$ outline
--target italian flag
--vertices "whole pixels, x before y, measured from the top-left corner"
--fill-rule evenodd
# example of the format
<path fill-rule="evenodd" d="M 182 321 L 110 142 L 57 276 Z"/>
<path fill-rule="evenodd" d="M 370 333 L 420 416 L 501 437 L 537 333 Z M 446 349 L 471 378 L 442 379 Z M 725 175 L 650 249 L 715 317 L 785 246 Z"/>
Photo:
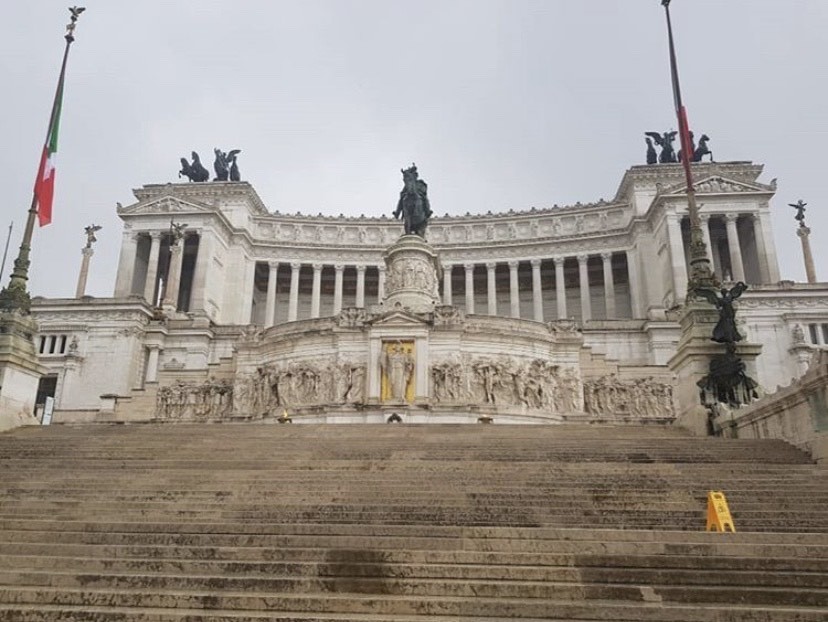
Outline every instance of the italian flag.
<path fill-rule="evenodd" d="M 34 193 L 37 200 L 39 225 L 43 227 L 51 223 L 52 217 L 52 207 L 54 192 L 55 170 L 59 124 L 62 105 L 63 89 L 63 75 L 61 77 L 50 123 L 49 130 L 42 154 L 34 189 Z"/>

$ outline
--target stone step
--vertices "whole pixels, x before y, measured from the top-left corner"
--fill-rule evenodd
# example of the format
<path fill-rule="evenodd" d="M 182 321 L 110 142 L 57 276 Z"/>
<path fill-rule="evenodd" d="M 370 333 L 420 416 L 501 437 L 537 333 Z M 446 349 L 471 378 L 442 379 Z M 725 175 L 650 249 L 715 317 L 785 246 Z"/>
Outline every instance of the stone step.
<path fill-rule="evenodd" d="M 632 606 L 651 594 L 663 601 L 683 603 L 681 589 L 664 586 L 647 587 L 619 586 L 584 586 L 582 598 L 569 599 L 490 597 L 429 596 L 376 593 L 364 594 L 351 592 L 343 593 L 296 594 L 281 592 L 264 592 L 258 593 L 219 591 L 214 588 L 198 591 L 186 591 L 129 589 L 53 588 L 44 586 L 0 587 L 0 602 L 4 605 L 20 604 L 37 605 L 85 605 L 117 607 L 187 608 L 268 611 L 299 611 L 324 613 L 397 615 L 488 616 L 510 618 L 521 617 L 553 619 L 560 616 L 582 618 L 592 615 L 593 599 L 597 609 L 608 599 L 626 601 Z M 791 603 L 791 590 L 762 588 L 754 591 L 739 590 L 740 606 L 753 605 L 812 607 L 807 613 L 821 613 L 823 621 L 828 613 L 828 607 L 809 602 L 823 600 L 824 590 L 799 590 L 796 595 L 807 600 Z M 718 603 L 724 605 L 735 596 L 730 588 L 699 588 L 693 592 L 694 603 L 710 605 Z M 646 605 L 636 612 L 640 620 L 663 620 L 662 613 L 656 608 L 647 616 Z"/>
<path fill-rule="evenodd" d="M 448 564 L 402 564 L 390 561 L 384 554 L 381 562 L 338 560 L 329 553 L 324 559 L 317 562 L 252 562 L 192 561 L 145 559 L 131 560 L 70 557 L 0 557 L 0 562 L 14 563 L 15 572 L 11 574 L 0 572 L 3 582 L 8 585 L 94 586 L 97 577 L 133 577 L 137 576 L 172 577 L 176 579 L 161 586 L 173 589 L 180 578 L 207 577 L 214 582 L 219 576 L 228 579 L 225 589 L 235 589 L 232 582 L 254 579 L 258 581 L 288 578 L 318 579 L 342 576 L 345 571 L 352 578 L 372 578 L 380 572 L 382 577 L 400 580 L 493 581 L 611 584 L 749 586 L 787 587 L 828 589 L 828 573 L 821 559 L 821 571 L 806 571 L 789 559 L 786 567 L 778 564 L 775 571 L 735 568 L 726 570 L 691 568 L 682 567 L 684 559 L 673 555 L 669 566 L 642 568 L 632 566 L 637 560 L 626 556 L 615 558 L 616 566 L 578 565 L 555 566 Z M 43 572 L 49 573 L 49 582 L 32 578 Z M 256 589 L 254 581 L 249 589 Z"/>
<path fill-rule="evenodd" d="M 445 616 L 431 613 L 424 615 L 394 615 L 393 622 L 457 622 L 462 619 L 477 622 L 501 622 L 518 618 L 527 622 L 707 622 L 714 619 L 718 622 L 824 622 L 826 612 L 822 610 L 805 611 L 801 609 L 784 607 L 760 608 L 745 606 L 691 606 L 678 604 L 598 603 L 594 602 L 575 606 L 569 603 L 551 604 L 543 618 L 529 618 L 515 615 L 492 617 L 480 614 L 470 618 L 464 614 Z M 150 608 L 58 605 L 0 605 L 0 619 L 9 622 L 125 622 L 225 622 L 389 622 L 387 615 L 367 613 L 346 614 L 299 611 L 231 611 L 223 610 Z"/>
<path fill-rule="evenodd" d="M 226 593 L 263 594 L 360 594 L 432 597 L 577 600 L 592 599 L 614 599 L 635 601 L 641 599 L 641 588 L 631 580 L 620 583 L 603 580 L 599 583 L 573 577 L 561 581 L 500 578 L 487 580 L 452 576 L 433 578 L 411 577 L 397 578 L 386 572 L 384 563 L 373 564 L 368 576 L 353 573 L 349 561 L 344 559 L 327 566 L 329 574 L 320 576 L 278 576 L 262 577 L 217 575 L 143 574 L 138 573 L 124 574 L 109 572 L 105 574 L 44 571 L 0 572 L 0 582 L 8 594 L 18 588 L 52 588 L 60 591 L 77 589 L 106 591 L 123 590 L 153 594 L 209 591 L 216 597 Z M 731 602 L 735 594 L 742 604 L 795 605 L 813 607 L 828 607 L 828 589 L 798 585 L 773 586 L 740 583 L 720 585 L 692 583 L 676 586 L 669 581 L 674 577 L 664 576 L 665 582 L 646 582 L 664 600 L 683 602 Z"/>

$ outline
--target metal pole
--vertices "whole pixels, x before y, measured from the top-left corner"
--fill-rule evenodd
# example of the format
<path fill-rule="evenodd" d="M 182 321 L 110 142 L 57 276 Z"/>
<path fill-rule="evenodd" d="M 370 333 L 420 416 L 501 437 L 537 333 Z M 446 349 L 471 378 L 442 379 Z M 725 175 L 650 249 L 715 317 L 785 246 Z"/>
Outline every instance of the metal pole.
<path fill-rule="evenodd" d="M 18 256 L 15 260 L 9 286 L 0 292 L 0 310 L 17 311 L 28 314 L 30 309 L 31 301 L 30 296 L 26 289 L 30 259 L 31 243 L 38 206 L 37 196 L 34 191 Z M 55 113 L 62 93 L 66 67 L 70 45 L 74 40 L 74 32 L 78 17 L 85 9 L 81 7 L 70 7 L 71 18 L 64 37 L 66 42 L 61 67 L 58 83 L 55 93 L 46 136 L 46 142 L 51 135 L 55 119 Z"/>
<path fill-rule="evenodd" d="M 13 227 L 13 220 L 9 226 L 9 230 L 6 241 L 2 261 L 0 264 L 0 282 L 2 279 L 4 272 L 7 255 L 11 236 Z"/>
<path fill-rule="evenodd" d="M 688 281 L 687 299 L 695 297 L 695 292 L 700 289 L 712 289 L 718 286 L 717 280 L 711 268 L 696 201 L 691 168 L 692 153 L 690 151 L 689 128 L 686 112 L 682 102 L 671 20 L 669 8 L 670 0 L 661 0 L 665 10 L 667 27 L 674 101 L 678 122 L 682 153 L 682 163 L 684 167 L 686 182 L 686 189 L 690 226 L 690 273 Z"/>

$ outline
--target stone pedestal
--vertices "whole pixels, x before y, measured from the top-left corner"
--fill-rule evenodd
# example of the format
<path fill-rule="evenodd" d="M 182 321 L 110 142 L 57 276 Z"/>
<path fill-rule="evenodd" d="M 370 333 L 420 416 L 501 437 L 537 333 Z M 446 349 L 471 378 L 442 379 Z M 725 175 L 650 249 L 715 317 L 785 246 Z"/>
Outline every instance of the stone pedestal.
<path fill-rule="evenodd" d="M 384 253 L 384 258 L 387 268 L 387 274 L 385 282 L 385 298 L 381 303 L 385 310 L 404 309 L 417 313 L 427 313 L 433 311 L 436 306 L 440 305 L 438 280 L 442 271 L 435 251 L 424 239 L 416 235 L 404 235 Z"/>
<path fill-rule="evenodd" d="M 23 425 L 37 425 L 38 422 L 34 415 L 34 409 L 39 380 L 45 372 L 44 368 L 39 364 L 33 341 L 34 334 L 37 330 L 37 324 L 29 316 L 12 312 L 0 314 L 0 431 Z"/>
<path fill-rule="evenodd" d="M 707 302 L 693 301 L 686 304 L 681 313 L 679 320 L 681 327 L 681 336 L 674 356 L 666 363 L 676 376 L 674 399 L 677 409 L 676 423 L 699 435 L 707 435 L 707 409 L 701 404 L 699 387 L 697 383 L 709 373 L 709 367 L 712 357 L 725 353 L 725 345 L 710 340 L 719 318 L 719 312 Z M 761 344 L 753 344 L 742 342 L 737 345 L 736 353 L 745 364 L 748 377 L 756 379 L 756 359 L 762 348 Z"/>

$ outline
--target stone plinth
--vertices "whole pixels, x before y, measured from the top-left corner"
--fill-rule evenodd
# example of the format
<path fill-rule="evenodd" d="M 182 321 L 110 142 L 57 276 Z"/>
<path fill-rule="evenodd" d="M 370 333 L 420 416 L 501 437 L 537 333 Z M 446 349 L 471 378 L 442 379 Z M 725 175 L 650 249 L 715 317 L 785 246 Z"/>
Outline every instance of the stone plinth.
<path fill-rule="evenodd" d="M 388 310 L 399 308 L 418 313 L 432 312 L 436 306 L 440 305 L 438 280 L 442 271 L 435 251 L 424 239 L 416 235 L 404 235 L 383 254 L 386 266 L 385 297 L 381 304 Z"/>
<path fill-rule="evenodd" d="M 711 340 L 713 330 L 719 319 L 719 312 L 706 302 L 695 301 L 686 303 L 679 320 L 682 332 L 675 355 L 666 363 L 676 376 L 675 395 L 675 403 L 678 407 L 676 423 L 699 435 L 706 435 L 708 430 L 708 411 L 701 403 L 699 387 L 697 383 L 709 373 L 709 367 L 712 357 L 725 353 L 725 345 Z M 761 344 L 753 344 L 742 342 L 737 345 L 736 353 L 745 363 L 748 377 L 756 378 L 756 359 L 762 348 Z"/>
<path fill-rule="evenodd" d="M 34 425 L 38 423 L 34 415 L 34 409 L 39 380 L 45 372 L 43 368 L 38 362 L 32 337 L 37 330 L 37 325 L 31 317 L 12 312 L 0 314 L 0 431 L 23 425 Z"/>

